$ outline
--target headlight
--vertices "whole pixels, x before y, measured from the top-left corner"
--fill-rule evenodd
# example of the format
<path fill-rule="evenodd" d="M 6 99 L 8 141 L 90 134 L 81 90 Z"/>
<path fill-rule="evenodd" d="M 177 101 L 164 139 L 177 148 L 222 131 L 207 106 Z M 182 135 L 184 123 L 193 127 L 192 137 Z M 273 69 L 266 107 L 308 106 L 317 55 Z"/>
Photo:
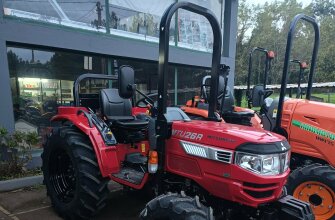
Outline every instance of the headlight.
<path fill-rule="evenodd" d="M 289 168 L 290 164 L 290 155 L 291 157 L 290 152 L 289 150 L 285 155 L 285 160 L 284 171 L 285 171 Z"/>
<path fill-rule="evenodd" d="M 276 175 L 280 174 L 284 172 L 288 169 L 289 165 L 290 155 L 288 150 L 287 152 L 279 154 L 261 155 L 256 155 L 248 153 L 238 152 L 236 152 L 235 163 L 241 167 L 257 174 L 264 175 Z"/>

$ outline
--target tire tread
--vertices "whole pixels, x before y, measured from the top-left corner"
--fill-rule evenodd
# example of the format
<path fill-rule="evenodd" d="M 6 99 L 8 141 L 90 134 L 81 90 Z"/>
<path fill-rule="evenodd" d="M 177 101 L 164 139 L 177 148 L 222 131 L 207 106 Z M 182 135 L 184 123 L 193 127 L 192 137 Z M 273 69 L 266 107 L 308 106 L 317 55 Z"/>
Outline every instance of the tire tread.
<path fill-rule="evenodd" d="M 89 138 L 75 127 L 73 126 L 64 126 L 66 127 L 53 128 L 52 134 L 47 137 L 47 141 L 44 145 L 45 149 L 41 156 L 43 161 L 42 170 L 45 177 L 49 177 L 47 168 L 48 159 L 53 149 L 60 147 L 60 143 L 64 143 L 65 147 L 69 148 L 69 154 L 72 154 L 74 163 L 78 170 L 77 181 L 79 181 L 79 186 L 77 190 L 77 195 L 71 203 L 71 205 L 64 205 L 53 195 L 51 185 L 47 183 L 47 179 L 43 180 L 47 187 L 47 193 L 51 198 L 52 204 L 60 216 L 66 219 L 88 219 L 92 217 L 102 210 L 106 206 L 106 202 L 109 193 L 108 188 L 108 179 L 102 177 L 100 171 L 95 153 Z"/>
<path fill-rule="evenodd" d="M 165 194 L 157 197 L 150 201 L 142 211 L 140 215 L 140 219 L 147 220 L 159 219 L 163 217 L 166 219 L 181 219 L 190 220 L 194 219 L 203 220 L 210 220 L 214 219 L 212 209 L 201 204 L 198 198 L 189 197 L 183 194 L 171 193 L 169 194 Z"/>

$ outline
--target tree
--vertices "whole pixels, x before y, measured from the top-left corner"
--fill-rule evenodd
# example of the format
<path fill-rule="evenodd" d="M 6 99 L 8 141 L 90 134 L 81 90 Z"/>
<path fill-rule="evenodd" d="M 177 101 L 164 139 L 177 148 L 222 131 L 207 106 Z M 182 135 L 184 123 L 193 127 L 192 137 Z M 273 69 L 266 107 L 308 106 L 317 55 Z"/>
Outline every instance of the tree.
<path fill-rule="evenodd" d="M 241 0 L 239 8 L 237 46 L 235 81 L 237 85 L 241 84 L 245 85 L 248 62 L 248 53 L 254 46 L 263 47 L 275 51 L 276 56 L 272 66 L 272 73 L 269 78 L 269 84 L 279 84 L 282 75 L 288 30 L 291 22 L 294 16 L 300 13 L 316 17 L 321 26 L 321 42 L 317 64 L 317 72 L 315 76 L 316 82 L 327 81 L 335 81 L 335 53 L 335 44 L 334 39 L 335 27 L 334 22 L 335 0 L 314 1 L 309 5 L 305 7 L 300 3 L 295 0 L 274 1 L 263 5 L 247 5 L 245 0 Z M 312 26 L 303 22 L 299 22 L 296 31 L 291 55 L 291 59 L 298 59 L 310 63 L 313 48 L 314 32 Z M 262 58 L 256 55 L 253 62 L 254 70 L 254 84 L 261 78 L 264 67 Z M 289 82 L 293 83 L 297 82 L 297 65 L 291 65 Z"/>
<path fill-rule="evenodd" d="M 245 59 L 248 55 L 248 41 L 249 41 L 247 32 L 250 30 L 250 26 L 253 24 L 252 19 L 252 11 L 253 7 L 246 4 L 246 0 L 242 0 L 241 2 L 240 0 L 238 19 L 237 43 L 236 51 L 236 71 L 237 69 L 235 76 L 235 84 L 239 85 L 244 83 L 246 78 L 247 73 L 246 71 L 247 63 L 247 59 Z"/>

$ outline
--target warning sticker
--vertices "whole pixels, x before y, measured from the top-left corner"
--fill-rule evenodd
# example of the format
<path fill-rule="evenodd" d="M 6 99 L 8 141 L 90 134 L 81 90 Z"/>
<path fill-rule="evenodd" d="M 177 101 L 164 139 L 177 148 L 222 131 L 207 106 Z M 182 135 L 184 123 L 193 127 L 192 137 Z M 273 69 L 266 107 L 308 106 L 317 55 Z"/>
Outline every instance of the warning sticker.
<path fill-rule="evenodd" d="M 276 118 L 277 114 L 277 109 L 275 109 L 274 108 L 272 117 L 275 118 Z"/>

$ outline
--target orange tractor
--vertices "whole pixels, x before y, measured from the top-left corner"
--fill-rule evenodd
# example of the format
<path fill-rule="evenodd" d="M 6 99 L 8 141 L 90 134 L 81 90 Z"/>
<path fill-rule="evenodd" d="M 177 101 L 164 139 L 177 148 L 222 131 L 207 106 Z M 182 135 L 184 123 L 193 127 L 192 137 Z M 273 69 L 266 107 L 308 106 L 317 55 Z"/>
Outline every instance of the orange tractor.
<path fill-rule="evenodd" d="M 227 85 L 227 79 L 229 72 L 229 67 L 224 65 L 220 65 L 220 71 L 218 87 L 217 108 L 216 116 L 219 121 L 223 121 L 229 123 L 250 126 L 257 128 L 262 128 L 261 120 L 254 110 L 246 108 L 240 107 L 234 105 L 234 97 L 231 90 Z M 180 107 L 186 113 L 193 119 L 202 120 L 208 120 L 208 109 L 210 97 L 210 84 L 211 76 L 209 75 L 203 78 L 201 86 L 201 96 L 196 96 L 187 101 L 186 105 Z"/>
<path fill-rule="evenodd" d="M 287 185 L 288 193 L 299 199 L 310 203 L 313 211 L 317 220 L 335 219 L 335 169 L 333 168 L 335 164 L 335 158 L 332 152 L 335 145 L 335 105 L 311 101 L 311 94 L 314 75 L 319 44 L 319 27 L 314 18 L 303 15 L 297 15 L 292 22 L 290 28 L 288 35 L 284 65 L 279 99 L 266 98 L 263 94 L 273 93 L 263 85 L 258 85 L 254 86 L 248 100 L 252 107 L 261 107 L 259 115 L 260 115 L 264 129 L 278 133 L 286 137 L 292 147 L 292 154 L 290 167 L 293 171 L 290 176 Z M 315 31 L 315 38 L 306 94 L 306 99 L 300 99 L 303 94 L 301 91 L 300 84 L 303 71 L 307 66 L 302 62 L 295 60 L 290 60 L 290 57 L 296 25 L 300 19 L 312 24 Z M 299 63 L 300 67 L 300 71 L 298 81 L 298 91 L 295 99 L 285 97 L 286 92 L 289 64 L 293 62 Z"/>
<path fill-rule="evenodd" d="M 274 99 L 269 97 L 274 91 L 266 88 L 266 80 L 264 80 L 264 84 L 255 86 L 247 91 L 249 108 L 254 107 L 260 107 L 260 111 L 255 113 L 255 117 L 259 117 L 261 122 L 260 126 L 269 131 L 273 131 L 286 137 L 292 147 L 292 155 L 290 167 L 293 171 L 290 176 L 287 185 L 287 189 L 288 193 L 299 199 L 310 203 L 317 220 L 335 219 L 335 155 L 333 152 L 335 145 L 335 105 L 311 101 L 311 94 L 314 74 L 319 44 L 319 37 L 320 33 L 318 25 L 314 18 L 300 14 L 295 17 L 291 23 L 288 35 L 284 65 L 279 98 Z M 290 57 L 296 25 L 301 19 L 312 24 L 315 32 L 315 38 L 306 94 L 306 99 L 298 99 L 302 97 L 300 86 L 301 74 L 299 77 L 297 98 L 294 99 L 285 97 L 287 85 L 288 68 L 291 61 Z M 218 111 L 222 118 L 225 119 L 225 112 L 220 109 Z M 300 63 L 301 73 L 306 68 L 305 64 Z M 183 108 L 188 114 L 190 105 Z M 225 100 L 227 100 L 227 90 L 225 90 Z M 250 112 L 250 110 L 246 110 L 243 112 Z"/>
<path fill-rule="evenodd" d="M 335 144 L 335 105 L 311 101 L 311 94 L 314 74 L 319 44 L 319 27 L 314 18 L 303 15 L 297 15 L 291 24 L 288 36 L 279 100 L 265 99 L 261 109 L 263 125 L 265 129 L 281 134 L 288 139 L 292 149 L 291 169 L 294 170 L 291 174 L 287 186 L 288 193 L 302 200 L 310 203 L 317 220 L 330 219 L 335 219 L 335 170 L 333 167 L 335 164 L 335 156 L 332 152 Z M 315 32 L 315 38 L 306 94 L 306 99 L 287 99 L 285 95 L 287 83 L 288 69 L 290 62 L 290 57 L 296 25 L 299 20 L 305 20 L 313 25 Z M 261 98 L 259 94 L 264 92 L 262 87 L 255 86 L 252 93 L 254 101 Z"/>
<path fill-rule="evenodd" d="M 248 69 L 247 86 L 247 94 L 246 94 L 248 102 L 248 108 L 252 108 L 252 99 L 250 91 L 251 83 L 252 70 L 253 58 L 255 52 L 260 52 L 264 54 L 265 54 L 265 58 L 263 77 L 263 83 L 264 93 L 260 93 L 261 97 L 260 101 L 261 100 L 263 100 L 272 95 L 273 91 L 274 90 L 267 90 L 266 88 L 268 80 L 268 78 L 271 68 L 271 64 L 275 56 L 274 52 L 260 47 L 255 47 L 250 51 L 249 56 L 249 65 Z"/>

